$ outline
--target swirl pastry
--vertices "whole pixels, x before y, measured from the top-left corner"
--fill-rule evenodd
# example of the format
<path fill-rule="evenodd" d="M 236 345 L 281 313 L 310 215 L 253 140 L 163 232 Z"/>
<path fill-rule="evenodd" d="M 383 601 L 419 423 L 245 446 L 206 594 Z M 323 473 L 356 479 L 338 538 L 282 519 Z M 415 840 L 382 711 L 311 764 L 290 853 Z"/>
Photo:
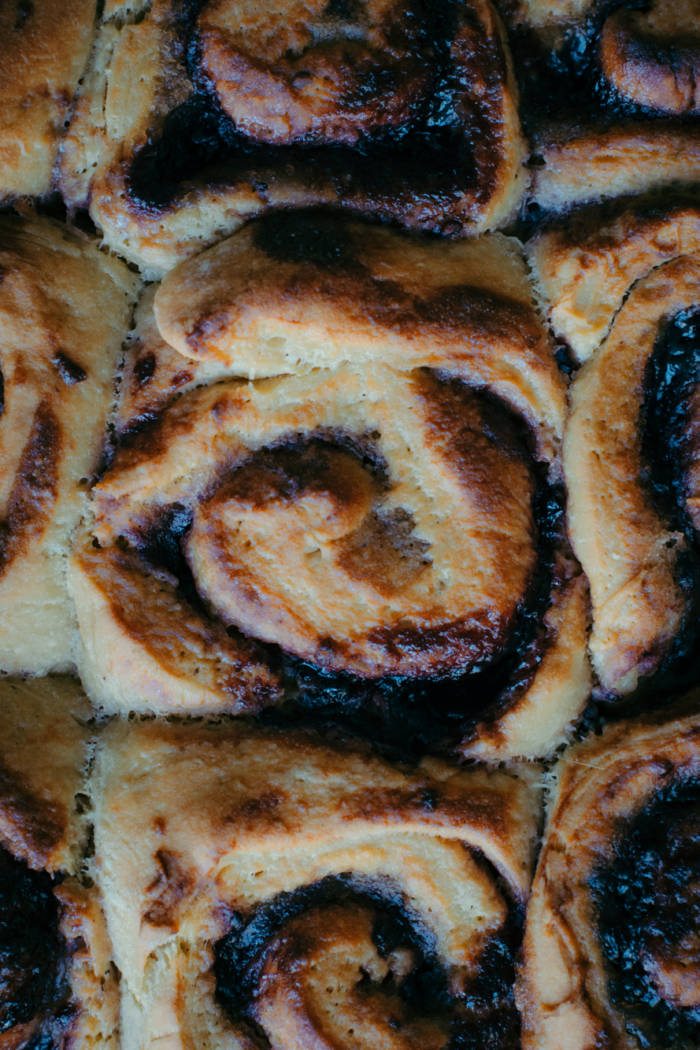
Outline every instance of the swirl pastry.
<path fill-rule="evenodd" d="M 421 749 L 449 738 L 475 756 L 543 755 L 557 745 L 589 696 L 585 586 L 562 546 L 557 484 L 564 387 L 532 308 L 522 260 L 504 238 L 436 245 L 369 228 L 362 257 L 342 221 L 295 215 L 265 219 L 173 273 L 154 295 L 159 326 L 172 340 L 191 323 L 177 314 L 177 282 L 202 334 L 199 360 L 186 359 L 165 344 L 144 304 L 116 423 L 123 440 L 110 469 L 94 490 L 94 539 L 75 551 L 70 572 L 84 648 L 79 670 L 94 700 L 110 710 L 166 710 L 196 705 L 201 710 L 246 711 L 278 702 L 260 652 L 235 683 L 222 679 L 224 652 L 256 652 L 243 636 L 268 644 L 267 667 L 281 660 L 302 708 L 364 719 L 372 740 L 384 734 Z M 317 263 L 280 261 L 277 238 L 286 232 L 293 253 L 315 244 Z M 289 371 L 294 361 L 300 374 L 249 382 L 230 375 Z M 176 667 L 172 631 L 181 657 L 196 653 L 196 665 Z M 221 639 L 213 650 L 194 639 L 197 632 Z M 247 275 L 240 290 L 231 275 Z"/>
<path fill-rule="evenodd" d="M 0 679 L 0 1045 L 4 1050 L 114 1048 L 118 1013 L 117 984 L 112 974 L 106 929 L 95 889 L 89 889 L 76 877 L 88 838 L 85 785 L 91 734 L 84 721 L 92 716 L 90 706 L 72 678 L 55 677 L 30 681 Z"/>
<path fill-rule="evenodd" d="M 320 745 L 311 734 L 246 729 L 239 724 L 204 727 L 114 723 L 104 737 L 93 779 L 97 883 L 102 891 L 121 979 L 123 1050 L 154 1045 L 252 1047 L 263 1035 L 272 1048 L 394 1046 L 488 1045 L 496 1050 L 518 1047 L 519 1020 L 511 998 L 521 905 L 527 893 L 539 798 L 529 781 L 499 772 L 461 771 L 433 760 L 407 774 L 344 743 Z"/>
<path fill-rule="evenodd" d="M 623 1050 L 672 1048 L 690 1050 L 698 1045 L 698 990 L 700 986 L 700 954 L 698 940 L 698 830 L 700 826 L 700 726 L 697 715 L 682 707 L 666 720 L 649 716 L 613 726 L 568 751 L 555 768 L 549 821 L 528 910 L 524 947 L 525 965 L 517 997 L 523 1016 L 523 1047 L 527 1050 L 591 1050 L 595 1047 Z"/>
<path fill-rule="evenodd" d="M 112 407 L 116 364 L 129 326 L 138 283 L 122 263 L 103 254 L 83 236 L 56 223 L 5 216 L 0 221 L 0 625 L 0 672 L 39 674 L 70 665 L 76 625 L 65 582 L 65 567 L 70 537 L 85 510 L 87 485 L 101 461 L 108 414 Z"/>
<path fill-rule="evenodd" d="M 625 696 L 636 688 L 639 678 L 680 660 L 686 670 L 695 645 L 697 554 L 695 394 L 698 378 L 700 279 L 700 211 L 693 201 L 654 199 L 648 202 L 583 212 L 573 221 L 544 232 L 532 243 L 531 258 L 549 304 L 553 326 L 585 363 L 571 387 L 572 410 L 565 439 L 564 458 L 569 498 L 569 527 L 574 548 L 590 580 L 593 607 L 592 658 L 604 692 Z"/>
<path fill-rule="evenodd" d="M 96 10 L 96 0 L 65 0 L 58 6 L 51 0 L 14 0 L 3 4 L 0 13 L 0 199 L 47 195 L 53 187 L 55 166 L 60 140 L 71 113 L 72 103 L 89 56 L 94 34 Z"/>
<path fill-rule="evenodd" d="M 263 5 L 246 0 L 211 0 L 190 5 L 160 0 L 142 11 L 137 25 L 128 4 L 108 4 L 90 66 L 62 152 L 60 188 L 69 204 L 86 205 L 110 246 L 156 276 L 240 227 L 246 218 L 273 208 L 332 204 L 430 231 L 476 232 L 506 223 L 517 208 L 526 184 L 525 148 L 517 113 L 517 98 L 503 28 L 491 0 L 406 0 L 340 0 L 336 2 L 285 0 Z"/>

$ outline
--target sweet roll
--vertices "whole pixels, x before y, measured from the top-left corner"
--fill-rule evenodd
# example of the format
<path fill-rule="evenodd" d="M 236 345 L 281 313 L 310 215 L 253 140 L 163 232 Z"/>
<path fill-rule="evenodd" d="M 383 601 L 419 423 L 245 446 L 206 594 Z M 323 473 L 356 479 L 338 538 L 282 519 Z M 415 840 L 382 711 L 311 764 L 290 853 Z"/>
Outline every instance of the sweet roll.
<path fill-rule="evenodd" d="M 698 993 L 700 982 L 698 939 L 698 831 L 700 827 L 700 731 L 696 696 L 684 706 L 669 710 L 665 718 L 650 715 L 613 725 L 567 751 L 554 768 L 547 829 L 528 908 L 524 946 L 524 967 L 516 996 L 523 1015 L 523 1047 L 527 1050 L 592 1050 L 596 1047 L 623 1050 L 675 1048 L 689 1050 L 699 1044 Z"/>
<path fill-rule="evenodd" d="M 62 151 L 59 185 L 69 205 L 88 206 L 108 245 L 155 276 L 239 228 L 246 219 L 272 208 L 330 204 L 433 232 L 475 233 L 506 223 L 516 211 L 526 185 L 525 146 L 518 119 L 516 89 L 504 30 L 491 0 L 426 0 L 323 3 L 286 0 L 264 5 L 238 0 L 212 0 L 185 5 L 168 0 L 152 3 L 112 3 L 106 7 L 90 65 Z"/>
<path fill-rule="evenodd" d="M 240 723 L 185 727 L 157 722 L 112 725 L 103 739 L 92 783 L 95 829 L 95 875 L 105 902 L 122 992 L 121 1037 L 124 1050 L 155 1045 L 252 1047 L 262 1038 L 273 1048 L 308 1046 L 324 1047 L 486 1045 L 497 1050 L 518 1047 L 519 1019 L 511 997 L 523 902 L 527 894 L 539 809 L 535 770 L 519 778 L 502 772 L 462 771 L 434 759 L 406 773 L 343 740 L 322 744 L 313 734 L 244 728 Z"/>
<path fill-rule="evenodd" d="M 593 614 L 591 653 L 604 695 L 619 696 L 634 692 L 639 683 L 652 687 L 648 677 L 659 670 L 677 675 L 677 683 L 658 681 L 662 698 L 692 679 L 697 643 L 695 598 L 697 571 L 696 389 L 698 380 L 700 280 L 700 212 L 693 200 L 654 200 L 583 211 L 573 220 L 548 229 L 532 242 L 530 253 L 557 334 L 564 337 L 583 365 L 570 388 L 572 409 L 565 438 L 564 460 L 569 498 L 569 528 L 574 548 L 590 580 Z"/>
<path fill-rule="evenodd" d="M 93 535 L 73 553 L 71 576 L 82 638 L 81 674 L 93 699 L 110 710 L 184 708 L 194 700 L 204 710 L 252 711 L 291 700 L 302 717 L 359 718 L 372 738 L 382 734 L 423 747 L 449 738 L 474 756 L 486 749 L 490 758 L 544 754 L 557 745 L 584 705 L 590 688 L 585 643 L 587 604 L 585 585 L 567 551 L 562 528 L 558 451 L 564 412 L 564 386 L 532 305 L 522 259 L 506 238 L 441 245 L 368 228 L 363 242 L 354 223 L 298 213 L 266 219 L 176 271 L 154 295 L 155 317 L 144 308 L 125 375 L 116 426 L 123 439 L 111 467 L 93 491 Z M 240 689 L 209 672 L 201 645 L 194 665 L 174 670 L 177 653 L 190 655 L 193 623 L 258 662 L 237 677 Z M 186 358 L 162 340 L 162 331 L 179 346 L 182 327 L 192 357 Z M 286 697 L 275 694 L 273 674 L 285 677 Z M 252 382 L 230 377 L 245 372 L 271 377 Z M 311 245 L 316 262 L 300 257 Z"/>
<path fill-rule="evenodd" d="M 51 1047 L 59 1050 L 115 1047 L 119 1012 L 117 982 L 114 975 L 107 932 L 96 889 L 84 877 L 81 864 L 88 844 L 88 797 L 85 786 L 93 732 L 89 725 L 93 710 L 75 680 L 64 676 L 29 681 L 7 678 L 0 680 L 0 1045 L 5 1050 Z"/>
<path fill-rule="evenodd" d="M 116 369 L 139 284 L 123 263 L 102 253 L 84 236 L 56 223 L 4 215 L 0 223 L 0 672 L 38 674 L 70 667 L 76 624 L 64 577 L 70 538 L 86 508 L 88 486 L 99 466 L 104 449 L 108 414 L 113 406 Z"/>

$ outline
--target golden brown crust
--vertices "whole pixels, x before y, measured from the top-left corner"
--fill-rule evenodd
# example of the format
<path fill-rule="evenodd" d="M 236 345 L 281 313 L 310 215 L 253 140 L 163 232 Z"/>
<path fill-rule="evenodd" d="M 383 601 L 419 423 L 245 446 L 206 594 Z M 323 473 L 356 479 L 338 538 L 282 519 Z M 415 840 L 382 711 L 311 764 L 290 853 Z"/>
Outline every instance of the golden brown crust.
<path fill-rule="evenodd" d="M 630 288 L 662 263 L 700 251 L 700 210 L 697 198 L 665 197 L 642 199 L 632 205 L 626 201 L 595 208 L 582 209 L 559 223 L 547 228 L 528 243 L 526 251 L 555 335 L 566 340 L 579 362 L 587 360 L 604 339 Z"/>
<path fill-rule="evenodd" d="M 555 433 L 562 418 L 562 387 L 531 300 L 532 290 L 524 268 L 520 243 L 497 234 L 467 242 L 446 242 L 402 235 L 383 228 L 312 211 L 271 216 L 247 225 L 242 231 L 170 273 L 155 296 L 154 309 L 161 335 L 179 352 L 194 360 L 226 363 L 236 375 L 264 376 L 305 371 L 312 367 L 333 367 L 346 361 L 357 363 L 384 361 L 397 368 L 454 366 L 469 371 L 478 385 L 487 385 L 521 410 L 534 425 Z"/>
<path fill-rule="evenodd" d="M 633 206 L 583 210 L 572 222 L 543 233 L 532 243 L 531 256 L 556 332 L 567 337 L 578 357 L 587 361 L 570 388 L 572 409 L 565 436 L 564 462 L 569 494 L 569 527 L 574 548 L 590 580 L 593 607 L 592 658 L 604 689 L 623 695 L 635 689 L 639 676 L 656 671 L 679 631 L 687 603 L 677 572 L 677 559 L 686 542 L 682 534 L 670 528 L 652 502 L 644 476 L 640 420 L 646 369 L 664 323 L 700 301 L 700 211 L 692 201 L 665 201 L 661 197 Z M 696 483 L 689 477 L 685 506 L 692 519 Z"/>
<path fill-rule="evenodd" d="M 0 369 L 3 379 L 4 400 L 0 444 L 0 667 L 3 671 L 40 673 L 69 666 L 76 626 L 65 583 L 65 558 L 70 536 L 85 509 L 87 485 L 103 453 L 107 416 L 112 404 L 116 365 L 139 283 L 121 263 L 102 254 L 85 237 L 56 223 L 5 216 L 0 224 Z"/>
<path fill-rule="evenodd" d="M 427 15 L 419 2 L 409 8 L 392 0 L 370 0 L 357 11 L 329 8 L 324 0 L 288 0 L 274 10 L 263 9 L 250 0 L 208 0 L 198 17 L 198 38 L 203 72 L 210 80 L 225 112 L 231 116 L 237 129 L 257 141 L 284 144 L 297 141 L 354 145 L 359 138 L 405 124 L 417 107 L 426 101 L 434 77 L 431 46 L 424 23 Z"/>
<path fill-rule="evenodd" d="M 648 12 L 618 10 L 605 21 L 600 38 L 600 58 L 603 74 L 621 97 L 639 105 L 670 114 L 698 114 L 700 109 L 700 35 L 698 28 L 700 9 L 696 0 L 686 0 L 672 4 L 657 0 Z"/>
<path fill-rule="evenodd" d="M 372 880 L 380 896 L 385 879 L 430 929 L 440 959 L 456 980 L 474 971 L 486 930 L 496 931 L 504 919 L 504 900 L 491 877 L 460 844 L 480 850 L 502 875 L 516 900 L 526 893 L 537 809 L 536 795 L 525 781 L 501 773 L 461 772 L 437 762 L 407 774 L 343 743 L 322 745 L 310 735 L 247 729 L 241 726 L 183 727 L 153 723 L 130 727 L 115 723 L 104 740 L 93 781 L 98 884 L 104 896 L 121 978 L 123 1047 L 139 1046 L 144 1036 L 189 1039 L 204 1048 L 223 1040 L 236 1047 L 249 1046 L 246 1028 L 225 1012 L 214 996 L 213 945 L 228 930 L 232 911 L 244 916 L 278 897 L 348 875 Z M 306 1024 L 335 1045 L 333 1010 L 326 993 L 305 978 L 316 959 L 324 989 L 335 974 L 345 989 L 338 1001 L 339 1017 L 353 1011 L 354 988 L 366 963 L 377 980 L 387 971 L 372 948 L 362 911 L 343 901 L 333 924 L 321 900 L 323 923 L 312 907 L 304 909 L 301 929 L 290 929 L 286 949 L 297 961 L 279 977 L 270 944 L 268 997 L 257 1006 L 259 1022 L 285 1046 L 308 1009 Z M 356 1008 L 358 1046 L 381 1020 L 381 1006 Z M 298 990 L 291 999 L 283 993 L 289 979 Z M 315 1001 L 327 1018 L 322 1021 L 311 1005 Z M 406 1045 L 388 1029 L 385 1038 Z"/>
<path fill-rule="evenodd" d="M 624 1008 L 615 1005 L 610 989 L 610 976 L 599 938 L 597 906 L 592 898 L 591 877 L 616 856 L 616 840 L 657 793 L 679 778 L 697 776 L 700 765 L 700 729 L 696 695 L 669 713 L 620 723 L 570 749 L 557 765 L 546 834 L 529 905 L 525 941 L 525 964 L 520 983 L 519 1003 L 523 1017 L 523 1045 L 526 1050 L 592 1050 L 603 1045 L 613 1050 L 634 1050 L 639 1044 L 627 1024 Z"/>
<path fill-rule="evenodd" d="M 112 467 L 95 490 L 95 542 L 74 552 L 70 576 L 82 634 L 81 672 L 93 699 L 110 710 L 252 710 L 276 701 L 275 679 L 232 627 L 325 669 L 373 679 L 393 673 L 426 679 L 485 663 L 504 649 L 541 565 L 533 509 L 536 480 L 511 418 L 480 392 L 485 384 L 532 425 L 541 458 L 555 479 L 564 404 L 564 386 L 536 318 L 517 245 L 503 238 L 435 250 L 430 244 L 344 221 L 313 218 L 311 228 L 293 213 L 280 218 L 290 237 L 273 246 L 277 223 L 261 223 L 268 245 L 247 228 L 238 249 L 215 248 L 154 294 L 161 325 L 175 343 L 192 313 L 214 315 L 215 344 L 203 343 L 198 360 L 182 358 L 159 337 L 150 308 L 153 292 L 144 297 L 126 366 L 116 427 L 123 440 Z M 585 653 L 586 589 L 574 566 L 560 559 L 540 642 L 530 648 L 531 674 L 463 745 L 466 754 L 493 759 L 552 751 L 583 707 L 591 685 Z M 300 375 L 249 383 L 225 377 L 233 371 L 289 371 L 293 363 Z M 319 264 L 277 262 L 274 253 L 303 251 L 310 229 Z M 149 539 L 171 529 L 177 565 Z M 186 318 L 174 314 L 183 282 L 193 288 Z M 378 305 L 374 326 L 366 318 L 367 299 Z M 298 289 L 291 317 L 285 314 L 296 277 Z M 333 364 L 336 370 L 309 370 L 318 363 Z M 520 728 L 518 711 L 530 712 Z"/>
<path fill-rule="evenodd" d="M 56 156 L 80 78 L 88 59 L 93 36 L 96 11 L 96 0 L 67 0 L 59 6 L 50 0 L 3 4 L 0 15 L 0 199 L 45 195 L 52 189 Z"/>
<path fill-rule="evenodd" d="M 545 162 L 543 166 L 536 169 L 531 196 L 544 210 L 562 211 L 585 202 L 643 193 L 653 190 L 696 185 L 700 180 L 700 136 L 694 126 L 640 122 L 621 124 L 606 130 L 592 128 L 580 130 L 572 135 L 548 134 L 537 145 L 537 152 Z"/>
<path fill-rule="evenodd" d="M 519 128 L 515 85 L 502 26 L 488 0 L 456 3 L 455 35 L 443 60 L 458 72 L 454 111 L 466 143 L 474 144 L 473 162 L 454 171 L 454 149 L 444 159 L 439 153 L 426 165 L 420 160 L 393 157 L 391 148 L 371 161 L 354 158 L 339 171 L 334 156 L 295 148 L 283 162 L 263 148 L 249 157 L 245 137 L 228 129 L 231 144 L 216 143 L 215 116 L 200 114 L 203 96 L 195 95 L 185 64 L 184 32 L 173 3 L 158 2 L 137 25 L 121 25 L 118 17 L 105 15 L 89 74 L 62 152 L 60 188 L 70 203 L 89 203 L 93 219 L 103 228 L 108 245 L 156 276 L 237 229 L 245 219 L 273 208 L 333 204 L 399 221 L 403 226 L 472 233 L 502 225 L 515 211 L 526 185 L 525 144 Z M 225 171 L 196 162 L 201 147 L 190 148 L 195 161 L 181 175 L 159 157 L 158 144 L 164 135 L 187 136 L 189 113 L 208 130 L 213 160 L 225 159 Z M 187 157 L 189 148 L 184 139 L 177 156 Z M 415 154 L 422 158 L 423 139 Z M 167 119 L 180 106 L 177 119 Z"/>
<path fill-rule="evenodd" d="M 90 732 L 83 723 L 92 715 L 90 705 L 74 678 L 51 676 L 40 680 L 0 679 L 0 839 L 16 856 L 25 860 L 33 867 L 75 872 L 87 834 L 85 817 L 78 815 L 75 795 L 84 790 Z"/>

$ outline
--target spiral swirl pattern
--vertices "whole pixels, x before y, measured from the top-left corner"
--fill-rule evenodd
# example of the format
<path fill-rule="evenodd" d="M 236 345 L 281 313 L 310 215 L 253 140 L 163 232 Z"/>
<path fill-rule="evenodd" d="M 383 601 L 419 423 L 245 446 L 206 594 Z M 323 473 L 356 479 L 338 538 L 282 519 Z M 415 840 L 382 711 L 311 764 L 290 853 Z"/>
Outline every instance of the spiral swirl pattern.
<path fill-rule="evenodd" d="M 697 207 L 686 201 L 655 202 L 588 214 L 575 223 L 542 234 L 531 253 L 549 302 L 554 328 L 567 337 L 578 356 L 586 361 L 571 389 L 572 411 L 565 440 L 565 465 L 569 495 L 569 519 L 572 542 L 591 583 L 594 620 L 590 651 L 604 690 L 616 696 L 634 692 L 639 681 L 675 657 L 689 659 L 687 629 L 694 620 L 692 575 L 695 556 L 696 476 L 694 449 L 697 338 L 693 312 L 700 302 L 700 228 Z"/>
<path fill-rule="evenodd" d="M 65 582 L 65 562 L 69 540 L 84 511 L 87 486 L 101 459 L 117 361 L 128 326 L 138 284 L 122 263 L 107 257 L 85 238 L 47 221 L 31 221 L 5 216 L 0 224 L 0 593 L 0 671 L 16 673 L 44 673 L 70 664 L 75 624 Z"/>
<path fill-rule="evenodd" d="M 244 335 L 226 299 L 209 317 L 217 342 L 196 361 L 184 359 L 163 343 L 149 314 L 141 315 L 136 351 L 127 373 L 119 425 L 125 439 L 108 473 L 94 489 L 94 543 L 75 552 L 71 576 L 84 645 L 81 673 L 95 699 L 116 710 L 138 697 L 155 710 L 191 703 L 195 692 L 203 709 L 245 711 L 276 703 L 273 678 L 264 678 L 265 655 L 237 634 L 269 644 L 295 675 L 301 661 L 337 678 L 345 714 L 391 688 L 395 704 L 414 704 L 433 743 L 449 730 L 474 754 L 489 739 L 490 754 L 544 753 L 580 710 L 589 686 L 585 655 L 585 589 L 563 548 L 555 488 L 564 388 L 532 309 L 522 267 L 506 241 L 456 248 L 422 301 L 388 279 L 384 285 L 388 362 L 367 360 L 380 339 L 363 348 L 364 331 L 344 300 L 309 294 L 307 321 L 275 320 L 276 287 L 258 261 L 260 253 L 247 233 L 239 245 L 187 265 L 179 279 L 194 286 L 208 268 L 215 300 L 234 259 L 252 270 Z M 503 261 L 502 283 L 519 298 L 482 300 L 459 280 L 485 260 L 496 271 L 494 256 Z M 279 355 L 294 353 L 299 374 L 249 383 L 229 377 L 255 358 L 262 373 L 279 370 Z M 239 656 L 225 689 L 219 664 L 209 673 L 203 637 Z M 382 230 L 378 245 L 391 262 L 391 251 L 431 259 L 433 251 Z M 196 668 L 180 667 L 181 685 L 173 683 L 174 661 L 165 650 L 168 631 L 197 659 Z M 163 285 L 155 294 L 156 316 L 169 335 L 180 321 L 167 318 L 175 288 Z M 312 288 L 320 266 L 297 265 L 274 275 L 283 289 L 293 277 Z M 449 678 L 455 680 L 436 709 L 420 683 Z M 451 302 L 451 314 L 441 321 L 422 307 L 424 302 Z M 309 368 L 319 346 L 335 368 Z M 374 268 L 381 272 L 381 257 L 370 239 Z M 401 310 L 406 326 L 396 332 L 392 320 Z M 288 332 L 295 323 L 294 344 L 274 332 Z M 477 731 L 473 716 L 491 710 Z M 332 224 L 333 246 L 345 227 Z"/>
<path fill-rule="evenodd" d="M 129 728 L 115 723 L 103 744 L 94 785 L 98 873 L 122 978 L 122 1037 L 125 1050 L 160 1036 L 209 1048 L 221 1041 L 247 1046 L 255 1024 L 274 1048 L 304 1045 L 361 1047 L 377 1045 L 434 1047 L 493 1036 L 493 1047 L 516 1047 L 518 1023 L 511 999 L 519 904 L 525 894 L 536 823 L 536 795 L 524 780 L 478 770 L 463 773 L 437 762 L 408 774 L 349 746 L 321 744 L 311 735 L 228 727 L 189 729 L 155 723 Z M 124 850 L 127 839 L 139 848 Z"/>
<path fill-rule="evenodd" d="M 518 996 L 523 1015 L 523 1046 L 547 1050 L 566 1044 L 576 1050 L 604 1044 L 615 1050 L 631 1050 L 641 1044 L 657 1047 L 692 1047 L 697 1041 L 698 946 L 697 942 L 698 794 L 699 730 L 696 695 L 671 711 L 666 719 L 650 716 L 608 727 L 603 734 L 574 747 L 558 765 L 552 808 L 528 912 L 524 972 Z"/>

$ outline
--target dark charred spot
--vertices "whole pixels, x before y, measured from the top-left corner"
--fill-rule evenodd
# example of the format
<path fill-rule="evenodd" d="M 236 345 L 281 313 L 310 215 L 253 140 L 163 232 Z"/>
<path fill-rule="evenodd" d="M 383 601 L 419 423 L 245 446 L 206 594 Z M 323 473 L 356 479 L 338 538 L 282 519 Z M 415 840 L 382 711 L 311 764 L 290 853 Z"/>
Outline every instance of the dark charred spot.
<path fill-rule="evenodd" d="M 15 22 L 13 27 L 14 31 L 19 31 L 23 30 L 27 22 L 34 13 L 34 5 L 32 0 L 17 0 L 15 8 Z"/>
<path fill-rule="evenodd" d="M 310 263 L 320 268 L 332 270 L 355 271 L 363 269 L 358 263 L 354 245 L 348 237 L 347 230 L 341 216 L 331 212 L 310 210 L 301 212 L 274 212 L 260 219 L 254 226 L 254 242 L 256 247 L 277 261 L 288 263 Z"/>
<path fill-rule="evenodd" d="M 513 998 L 516 956 L 522 936 L 522 915 L 513 907 L 502 930 L 484 944 L 478 976 L 460 993 L 450 993 L 447 976 L 437 952 L 434 935 L 406 901 L 398 886 L 390 878 L 348 874 L 329 876 L 316 883 L 278 896 L 246 912 L 231 914 L 230 930 L 215 946 L 216 997 L 221 1005 L 236 1022 L 255 1021 L 255 999 L 261 988 L 270 954 L 284 944 L 286 966 L 297 967 L 311 948 L 314 928 L 329 928 L 323 914 L 331 914 L 339 906 L 345 909 L 364 908 L 371 914 L 371 940 L 378 955 L 385 959 L 400 949 L 407 949 L 413 962 L 411 969 L 399 978 L 392 977 L 383 992 L 397 997 L 406 1022 L 425 1016 L 442 1020 L 449 1034 L 446 1050 L 472 1050 L 488 1045 L 490 1050 L 517 1050 L 520 1046 L 520 1022 Z M 313 920 L 304 937 L 292 933 L 298 919 L 306 916 Z M 382 986 L 373 986 L 369 978 L 358 974 L 358 988 L 381 993 Z"/>
<path fill-rule="evenodd" d="M 154 353 L 149 352 L 139 357 L 134 365 L 133 374 L 136 386 L 140 389 L 148 385 L 156 370 L 156 358 Z"/>
<path fill-rule="evenodd" d="M 621 828 L 615 843 L 615 858 L 595 872 L 591 880 L 592 897 L 597 908 L 601 942 L 609 973 L 608 978 L 612 1001 L 623 1012 L 627 1031 L 638 1039 L 640 1046 L 694 1050 L 700 1045 L 700 811 L 700 782 L 699 778 L 677 779 L 658 793 L 634 819 Z"/>
<path fill-rule="evenodd" d="M 87 379 L 87 373 L 84 368 L 72 360 L 64 352 L 58 352 L 54 357 L 53 362 L 62 379 L 66 385 L 71 386 L 75 384 L 83 382 Z"/>
<path fill-rule="evenodd" d="M 15 859 L 0 846 L 0 1038 L 15 1027 L 35 1022 L 42 1028 L 50 1024 L 53 1016 L 64 1008 L 70 996 L 70 990 L 65 975 L 66 944 L 59 930 L 59 904 L 53 892 L 53 881 L 46 872 L 30 870 L 24 862 Z"/>

